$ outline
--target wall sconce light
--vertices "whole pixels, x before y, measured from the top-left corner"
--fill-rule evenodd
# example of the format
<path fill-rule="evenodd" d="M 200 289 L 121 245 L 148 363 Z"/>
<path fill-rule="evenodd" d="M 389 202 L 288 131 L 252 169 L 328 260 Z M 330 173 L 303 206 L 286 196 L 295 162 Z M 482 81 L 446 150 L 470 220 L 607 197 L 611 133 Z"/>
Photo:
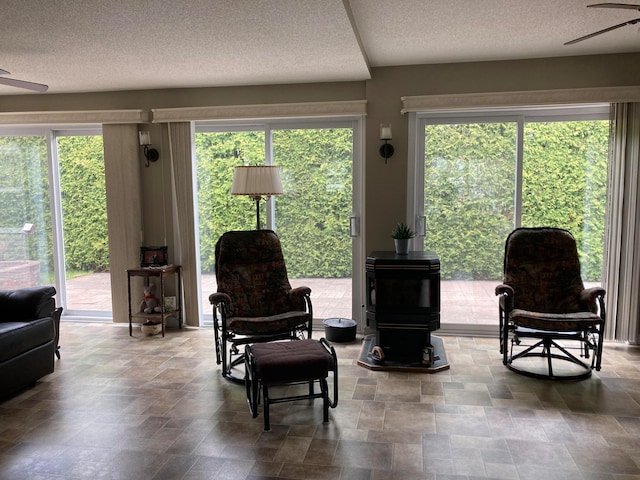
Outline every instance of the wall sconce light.
<path fill-rule="evenodd" d="M 392 139 L 392 135 L 391 124 L 380 124 L 380 140 L 384 140 L 384 144 L 380 147 L 379 151 L 381 156 L 385 159 L 385 165 L 388 159 L 393 156 L 394 152 L 394 148 L 388 141 Z"/>
<path fill-rule="evenodd" d="M 150 162 L 156 162 L 159 158 L 159 151 L 151 147 L 150 133 L 147 131 L 139 131 L 139 141 L 141 146 L 143 146 L 143 151 L 146 161 L 145 167 L 149 168 Z"/>

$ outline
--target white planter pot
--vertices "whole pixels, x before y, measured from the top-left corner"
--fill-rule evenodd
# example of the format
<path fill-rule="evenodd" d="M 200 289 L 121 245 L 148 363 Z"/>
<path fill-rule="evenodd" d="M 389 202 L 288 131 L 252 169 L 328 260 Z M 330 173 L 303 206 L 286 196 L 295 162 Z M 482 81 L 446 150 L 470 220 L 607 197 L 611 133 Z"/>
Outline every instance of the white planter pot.
<path fill-rule="evenodd" d="M 409 250 L 409 245 L 410 239 L 394 239 L 395 247 L 396 254 L 401 255 L 407 255 Z"/>

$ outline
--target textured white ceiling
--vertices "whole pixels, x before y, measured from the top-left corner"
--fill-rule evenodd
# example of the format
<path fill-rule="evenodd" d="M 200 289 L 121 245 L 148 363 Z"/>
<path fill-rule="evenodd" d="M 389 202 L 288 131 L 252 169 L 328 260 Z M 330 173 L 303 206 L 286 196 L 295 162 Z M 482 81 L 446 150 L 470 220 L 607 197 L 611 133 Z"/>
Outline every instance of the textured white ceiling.
<path fill-rule="evenodd" d="M 69 0 L 62 2 L 47 0 L 2 0 L 0 11 L 0 68 L 11 72 L 13 78 L 48 84 L 49 93 L 100 91 L 365 80 L 370 78 L 369 67 L 397 65 L 547 57 L 640 51 L 640 37 L 637 26 L 628 26 L 572 46 L 563 46 L 564 42 L 602 28 L 640 17 L 640 11 L 586 8 L 593 0 L 191 0 Z M 35 94 L 24 90 L 0 85 L 0 95 Z"/>
<path fill-rule="evenodd" d="M 570 46 L 562 45 L 567 41 L 630 19 L 640 17 L 640 11 L 596 8 L 587 8 L 586 5 L 596 3 L 592 0 L 405 0 L 385 2 L 380 0 L 351 0 L 350 2 L 363 43 L 372 66 L 380 66 L 534 58 L 640 51 L 640 36 L 636 27 L 628 26 L 602 36 Z"/>

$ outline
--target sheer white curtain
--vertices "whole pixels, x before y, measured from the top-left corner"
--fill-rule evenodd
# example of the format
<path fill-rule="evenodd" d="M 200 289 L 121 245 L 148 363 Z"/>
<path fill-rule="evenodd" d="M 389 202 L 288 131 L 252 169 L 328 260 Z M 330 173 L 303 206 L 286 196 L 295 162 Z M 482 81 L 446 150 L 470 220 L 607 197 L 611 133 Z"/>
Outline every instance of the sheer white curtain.
<path fill-rule="evenodd" d="M 609 200 L 608 211 L 610 216 L 607 234 L 607 262 L 605 276 L 607 320 L 606 333 L 607 338 L 636 344 L 640 343 L 640 220 L 637 215 L 640 210 L 640 197 L 637 190 L 640 185 L 640 103 L 619 103 L 612 105 L 612 120 L 609 169 Z"/>
<path fill-rule="evenodd" d="M 183 317 L 187 325 L 198 326 L 200 317 L 198 295 L 200 289 L 198 272 L 197 249 L 195 238 L 195 204 L 193 192 L 194 177 L 192 143 L 192 124 L 188 122 L 171 122 L 168 126 L 172 180 L 172 192 L 174 212 L 173 216 L 176 225 L 175 236 L 176 261 L 182 265 L 184 302 Z"/>
<path fill-rule="evenodd" d="M 142 229 L 142 201 L 140 183 L 138 128 L 134 122 L 130 124 L 104 124 L 103 129 L 107 215 L 109 239 L 109 247 L 112 299 L 112 313 L 114 322 L 128 322 L 128 293 L 125 270 L 139 264 L 140 240 Z M 134 291 L 132 298 L 141 298 L 143 293 L 142 288 Z"/>

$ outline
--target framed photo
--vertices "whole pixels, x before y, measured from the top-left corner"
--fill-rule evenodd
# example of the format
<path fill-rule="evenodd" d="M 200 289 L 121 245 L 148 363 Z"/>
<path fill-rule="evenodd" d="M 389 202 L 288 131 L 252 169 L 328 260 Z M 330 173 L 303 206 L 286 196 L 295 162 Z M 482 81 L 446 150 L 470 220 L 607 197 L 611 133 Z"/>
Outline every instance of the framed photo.
<path fill-rule="evenodd" d="M 170 312 L 175 311 L 176 307 L 176 297 L 174 296 L 165 296 L 164 299 L 164 308 L 166 312 Z"/>
<path fill-rule="evenodd" d="M 141 267 L 154 267 L 167 265 L 168 257 L 168 246 L 151 246 L 149 247 L 141 247 L 140 254 Z"/>

